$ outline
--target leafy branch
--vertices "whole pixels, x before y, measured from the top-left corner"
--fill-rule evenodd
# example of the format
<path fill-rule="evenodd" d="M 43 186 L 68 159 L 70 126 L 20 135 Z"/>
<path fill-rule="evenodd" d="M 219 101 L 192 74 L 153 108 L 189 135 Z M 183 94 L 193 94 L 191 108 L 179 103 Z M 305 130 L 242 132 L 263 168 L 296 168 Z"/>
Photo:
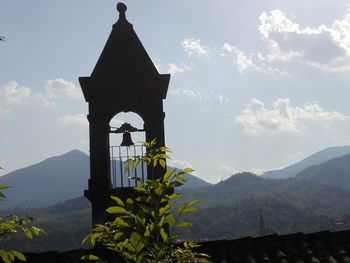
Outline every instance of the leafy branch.
<path fill-rule="evenodd" d="M 11 234 L 19 232 L 23 232 L 23 233 L 27 238 L 31 239 L 35 236 L 38 236 L 45 233 L 42 229 L 32 225 L 34 218 L 32 217 L 26 217 L 22 218 L 15 215 L 12 215 L 7 218 L 3 219 L 0 215 L 0 236 L 1 240 Z M 20 252 L 14 250 L 8 251 L 4 250 L 0 250 L 0 257 L 4 263 L 9 263 L 14 262 L 16 258 L 21 261 L 25 261 L 26 259 L 24 255 Z M 7 199 L 4 193 L 0 191 L 0 201 Z M 0 184 L 0 190 L 8 189 L 9 187 Z"/>
<path fill-rule="evenodd" d="M 126 262 L 159 262 L 163 263 L 180 262 L 209 262 L 207 255 L 199 253 L 193 251 L 198 245 L 192 242 L 185 242 L 182 244 L 176 244 L 176 230 L 180 228 L 188 228 L 193 225 L 189 222 L 182 219 L 183 214 L 195 213 L 199 210 L 193 206 L 199 202 L 196 200 L 179 205 L 177 209 L 175 207 L 177 202 L 181 195 L 173 190 L 188 181 L 184 174 L 193 171 L 190 167 L 179 171 L 175 169 L 169 169 L 162 177 L 154 179 L 148 179 L 145 183 L 139 178 L 133 178 L 137 181 L 138 186 L 134 188 L 138 195 L 135 199 L 127 198 L 125 201 L 115 196 L 111 197 L 115 205 L 110 207 L 105 211 L 114 216 L 114 220 L 107 222 L 102 225 L 97 225 L 88 236 L 84 238 L 83 243 L 90 242 L 94 247 L 97 242 L 110 250 L 116 252 L 122 256 Z M 164 168 L 169 157 L 166 153 L 170 150 L 165 147 L 155 148 L 156 141 L 143 143 L 147 150 L 145 156 L 139 156 L 127 161 L 127 168 L 136 169 L 140 162 L 155 167 L 159 165 Z M 85 259 L 97 259 L 95 256 L 89 255 L 82 258 Z"/>

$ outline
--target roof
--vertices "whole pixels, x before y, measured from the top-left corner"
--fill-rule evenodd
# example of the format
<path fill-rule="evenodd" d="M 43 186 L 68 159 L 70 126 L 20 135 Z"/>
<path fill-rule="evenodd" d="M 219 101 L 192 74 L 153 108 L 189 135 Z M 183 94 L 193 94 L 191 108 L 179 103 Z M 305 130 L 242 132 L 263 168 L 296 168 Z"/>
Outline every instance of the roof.
<path fill-rule="evenodd" d="M 158 71 L 151 60 L 137 35 L 134 30 L 132 24 L 127 21 L 125 13 L 127 9 L 126 5 L 118 2 L 117 9 L 119 13 L 119 18 L 112 28 L 112 31 L 99 58 L 93 71 L 91 77 L 96 78 L 107 77 L 120 78 L 124 76 L 129 76 L 142 74 L 143 75 L 158 75 Z"/>
<path fill-rule="evenodd" d="M 350 230 L 335 232 L 325 231 L 307 234 L 301 233 L 297 233 L 285 235 L 280 235 L 276 234 L 262 237 L 248 237 L 240 239 L 230 240 L 220 240 L 200 242 L 202 251 L 211 255 L 215 262 L 245 262 L 249 263 L 262 262 L 281 262 L 285 263 L 290 262 L 345 262 L 350 263 Z"/>
<path fill-rule="evenodd" d="M 96 98 L 119 97 L 131 97 L 129 95 L 141 92 L 149 94 L 158 95 L 165 99 L 171 74 L 159 74 L 151 59 L 147 53 L 136 33 L 133 28 L 133 25 L 127 21 L 126 16 L 127 6 L 122 3 L 118 3 L 117 8 L 120 17 L 114 25 L 107 41 L 90 77 L 80 77 L 79 79 L 86 101 L 90 102 Z"/>
<path fill-rule="evenodd" d="M 325 231 L 307 234 L 301 233 L 297 233 L 285 235 L 277 235 L 277 234 L 261 237 L 247 237 L 239 239 L 227 240 L 219 240 L 199 242 L 201 244 L 200 251 L 209 254 L 212 262 L 219 263 L 241 262 L 248 263 L 261 263 L 277 262 L 286 263 L 292 262 L 337 263 L 350 263 L 350 230 L 336 232 Z M 94 254 L 109 262 L 119 257 L 110 251 L 101 249 L 78 249 L 65 252 L 26 253 L 28 263 L 80 262 L 79 259 L 82 255 L 90 254 Z"/>

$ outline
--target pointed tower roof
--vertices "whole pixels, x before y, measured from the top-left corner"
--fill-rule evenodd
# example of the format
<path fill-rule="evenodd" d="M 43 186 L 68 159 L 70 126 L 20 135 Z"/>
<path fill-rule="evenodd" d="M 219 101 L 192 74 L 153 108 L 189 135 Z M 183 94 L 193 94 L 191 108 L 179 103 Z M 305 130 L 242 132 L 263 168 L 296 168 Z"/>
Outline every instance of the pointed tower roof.
<path fill-rule="evenodd" d="M 91 77 L 110 77 L 114 78 L 128 75 L 132 72 L 138 72 L 146 70 L 145 74 L 157 75 L 158 74 L 157 70 L 151 60 L 134 30 L 132 24 L 127 21 L 125 13 L 127 9 L 126 5 L 122 3 L 117 3 L 117 9 L 119 13 L 119 19 L 113 26 L 112 31 L 92 73 Z"/>
<path fill-rule="evenodd" d="M 91 96 L 101 92 L 101 88 L 105 90 L 110 89 L 123 89 L 127 87 L 129 89 L 137 89 L 136 92 L 140 89 L 148 88 L 146 86 L 153 86 L 153 89 L 161 89 L 163 99 L 165 98 L 170 77 L 170 74 L 159 74 L 157 70 L 142 44 L 134 30 L 132 24 L 127 21 L 126 14 L 127 6 L 123 3 L 117 3 L 117 9 L 119 13 L 119 18 L 112 28 L 110 35 L 100 56 L 90 77 L 81 77 L 80 81 L 86 101 L 89 101 Z"/>

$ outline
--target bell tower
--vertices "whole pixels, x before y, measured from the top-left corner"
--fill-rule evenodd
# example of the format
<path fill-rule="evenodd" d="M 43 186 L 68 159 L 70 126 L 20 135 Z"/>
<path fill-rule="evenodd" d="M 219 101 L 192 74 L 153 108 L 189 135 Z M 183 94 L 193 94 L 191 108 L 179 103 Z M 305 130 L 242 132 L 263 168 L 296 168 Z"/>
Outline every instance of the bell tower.
<path fill-rule="evenodd" d="M 92 208 L 92 225 L 105 223 L 108 219 L 105 210 L 110 204 L 110 196 L 115 195 L 122 198 L 128 197 L 133 191 L 132 187 L 116 187 L 111 180 L 111 157 L 109 136 L 111 132 L 110 121 L 117 114 L 123 112 L 133 112 L 140 116 L 143 121 L 143 126 L 140 130 L 144 131 L 146 141 L 157 140 L 157 146 L 165 146 L 163 101 L 166 97 L 170 78 L 170 74 L 159 74 L 130 23 L 126 19 L 126 5 L 118 2 L 117 7 L 119 18 L 113 26 L 109 37 L 90 77 L 80 77 L 79 80 L 85 99 L 88 104 L 89 112 L 87 117 L 89 122 L 90 154 L 90 178 L 88 184 L 88 188 L 84 193 L 86 198 L 90 200 Z M 159 177 L 164 170 L 157 169 L 153 175 Z"/>

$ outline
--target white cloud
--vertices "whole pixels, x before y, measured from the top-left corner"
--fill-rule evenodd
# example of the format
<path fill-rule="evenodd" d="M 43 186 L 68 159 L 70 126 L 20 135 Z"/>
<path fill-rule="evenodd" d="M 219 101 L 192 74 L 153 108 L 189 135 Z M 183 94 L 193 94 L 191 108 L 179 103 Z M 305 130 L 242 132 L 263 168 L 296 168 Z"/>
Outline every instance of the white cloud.
<path fill-rule="evenodd" d="M 249 54 L 251 55 L 246 55 L 246 53 L 235 46 L 231 45 L 225 42 L 222 48 L 226 53 L 230 54 L 233 59 L 234 63 L 241 74 L 247 71 L 277 75 L 283 76 L 287 74 L 286 72 L 281 70 L 277 68 L 272 67 L 271 65 L 267 64 L 262 61 L 262 55 L 259 53 L 256 55 L 253 53 Z M 256 65 L 258 64 L 252 60 L 256 59 L 259 63 L 259 65 Z M 259 58 L 255 59 L 255 57 Z"/>
<path fill-rule="evenodd" d="M 212 178 L 211 177 L 211 182 L 216 183 L 217 183 L 226 179 L 237 173 L 238 173 L 238 169 L 237 171 L 234 167 L 227 165 L 219 165 L 221 166 L 217 167 L 217 171 L 216 175 Z"/>
<path fill-rule="evenodd" d="M 4 86 L 0 87 L 0 92 L 1 104 L 4 104 L 8 106 L 21 105 L 25 103 L 29 98 L 31 94 L 31 90 L 28 88 L 20 86 L 19 84 L 13 81 L 6 83 Z"/>
<path fill-rule="evenodd" d="M 248 171 L 254 174 L 259 176 L 263 174 L 268 170 L 266 169 L 252 168 Z"/>
<path fill-rule="evenodd" d="M 82 98 L 82 92 L 80 88 L 74 85 L 74 83 L 66 81 L 62 79 L 52 79 L 54 80 L 50 80 L 47 82 L 46 91 L 46 95 L 50 98 L 55 98 L 59 96 L 62 96 L 69 99 L 78 99 Z"/>
<path fill-rule="evenodd" d="M 255 71 L 260 72 L 262 69 L 258 67 L 253 63 L 252 58 L 252 54 L 248 57 L 244 52 L 240 50 L 236 47 L 228 44 L 229 43 L 224 43 L 222 49 L 226 51 L 232 55 L 235 63 L 239 72 L 242 73 L 247 70 L 250 71 Z"/>
<path fill-rule="evenodd" d="M 168 161 L 167 159 L 167 165 L 168 165 L 174 168 L 180 169 L 191 168 L 193 169 L 193 165 L 187 161 L 173 159 L 169 159 Z M 189 174 L 196 175 L 198 174 L 194 171 Z"/>
<path fill-rule="evenodd" d="M 44 92 L 40 92 L 36 94 L 35 93 L 36 100 L 40 102 L 38 103 L 45 107 L 52 107 L 56 106 L 56 101 L 58 98 L 71 99 L 82 99 L 83 95 L 81 89 L 78 87 L 73 83 L 59 78 L 59 79 L 48 80 L 44 90 Z"/>
<path fill-rule="evenodd" d="M 339 20 L 334 21 L 331 26 L 321 25 L 314 28 L 306 27 L 302 28 L 301 26 L 290 19 L 281 10 L 273 10 L 267 13 L 263 12 L 259 18 L 260 22 L 259 31 L 262 37 L 266 42 L 268 46 L 268 53 L 265 58 L 271 62 L 277 61 L 292 62 L 296 62 L 301 63 L 327 71 L 343 71 L 350 70 L 350 9 L 348 9 L 346 15 Z"/>
<path fill-rule="evenodd" d="M 177 65 L 173 63 L 169 63 L 168 68 L 168 73 L 173 74 L 171 75 L 182 74 L 187 71 L 190 71 L 190 69 L 187 65 L 183 64 L 181 66 L 177 66 Z"/>
<path fill-rule="evenodd" d="M 121 119 L 116 118 L 112 118 L 111 122 L 110 120 L 110 125 L 113 127 L 120 127 L 123 123 L 124 125 L 124 121 Z"/>
<path fill-rule="evenodd" d="M 323 121 L 321 122 L 344 121 L 349 120 L 349 117 L 335 111 L 325 111 L 316 103 L 309 103 L 302 107 L 292 106 L 289 99 L 279 99 L 273 103 L 272 109 L 267 109 L 263 102 L 253 98 L 243 111 L 241 115 L 236 117 L 235 121 L 243 126 L 245 134 L 256 134 L 270 132 L 278 133 L 279 132 L 300 132 L 300 128 L 299 126 L 302 122 Z"/>
<path fill-rule="evenodd" d="M 81 126 L 86 127 L 90 124 L 89 123 L 85 114 L 77 114 L 75 115 L 65 115 L 58 118 L 58 121 L 62 123 L 67 126 Z"/>
<path fill-rule="evenodd" d="M 208 54 L 208 49 L 205 47 L 201 45 L 201 40 L 199 39 L 189 38 L 182 40 L 181 44 L 188 57 L 196 57 L 198 58 L 204 56 Z"/>
<path fill-rule="evenodd" d="M 223 104 L 229 102 L 229 98 L 228 98 L 221 94 L 220 93 L 217 97 L 219 101 L 220 104 Z"/>
<path fill-rule="evenodd" d="M 206 95 L 203 95 L 199 90 L 195 90 L 187 88 L 182 88 L 184 89 L 175 89 L 170 92 L 170 94 L 175 96 L 179 95 L 183 95 L 184 96 L 188 99 L 196 99 L 201 101 L 205 100 L 210 99 L 210 96 Z"/>

